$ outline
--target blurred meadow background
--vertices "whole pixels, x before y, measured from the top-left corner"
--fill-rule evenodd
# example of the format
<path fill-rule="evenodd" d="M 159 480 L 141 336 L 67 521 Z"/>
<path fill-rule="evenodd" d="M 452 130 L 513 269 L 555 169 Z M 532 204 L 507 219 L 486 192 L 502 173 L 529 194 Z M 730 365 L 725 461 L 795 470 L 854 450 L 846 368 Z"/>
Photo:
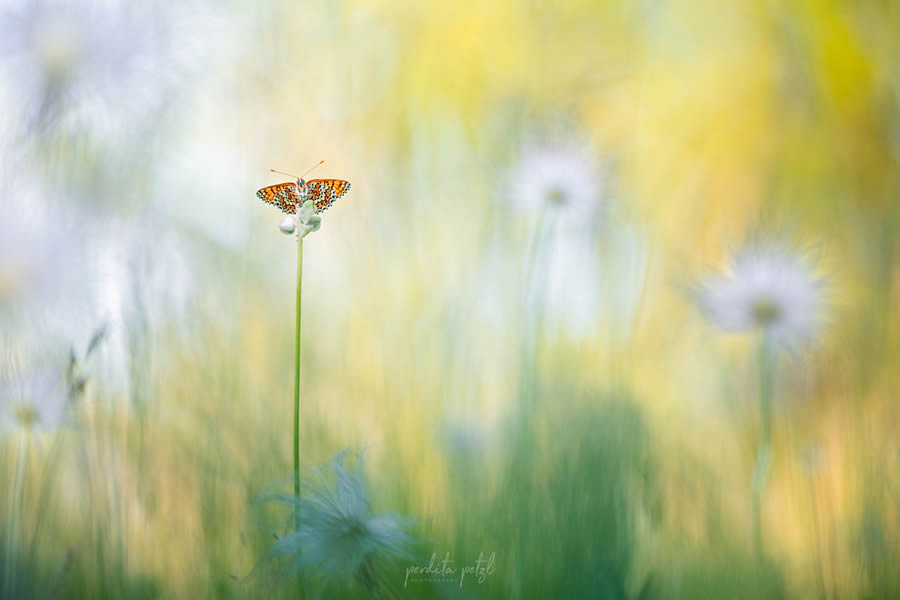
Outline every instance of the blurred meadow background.
<path fill-rule="evenodd" d="M 615 599 L 900 598 L 900 447 L 897 440 L 900 326 L 900 7 L 893 2 L 521 1 L 422 3 L 405 0 L 275 1 L 1 0 L 0 25 L 0 598 L 590 598 Z M 291 497 L 297 241 L 279 232 L 280 212 L 255 198 L 256 189 L 288 180 L 268 169 L 299 173 L 325 159 L 311 177 L 348 179 L 353 186 L 305 241 L 300 416 L 301 503 Z"/>

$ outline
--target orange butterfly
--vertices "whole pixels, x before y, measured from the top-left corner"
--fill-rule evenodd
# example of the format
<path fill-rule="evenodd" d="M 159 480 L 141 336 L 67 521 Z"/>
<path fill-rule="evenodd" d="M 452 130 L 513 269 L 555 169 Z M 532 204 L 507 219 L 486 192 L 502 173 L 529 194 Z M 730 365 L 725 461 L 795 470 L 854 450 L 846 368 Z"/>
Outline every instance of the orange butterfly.
<path fill-rule="evenodd" d="M 315 207 L 315 212 L 320 213 L 326 210 L 339 198 L 345 195 L 350 189 L 351 185 L 348 181 L 336 179 L 317 179 L 306 181 L 299 176 L 295 182 L 283 183 L 265 187 L 257 191 L 257 196 L 266 203 L 277 207 L 287 214 L 296 214 L 298 206 L 302 205 L 306 200 L 313 200 Z M 280 173 L 280 172 L 269 169 L 273 172 Z"/>

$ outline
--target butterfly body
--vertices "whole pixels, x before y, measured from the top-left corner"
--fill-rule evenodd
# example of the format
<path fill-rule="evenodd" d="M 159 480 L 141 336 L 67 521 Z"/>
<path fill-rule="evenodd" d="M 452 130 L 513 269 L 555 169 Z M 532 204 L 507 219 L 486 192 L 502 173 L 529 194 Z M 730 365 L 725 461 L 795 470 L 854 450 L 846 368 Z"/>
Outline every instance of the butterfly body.
<path fill-rule="evenodd" d="M 293 182 L 283 183 L 265 187 L 257 191 L 257 196 L 266 203 L 275 206 L 287 214 L 296 214 L 297 210 L 305 201 L 310 200 L 314 202 L 316 214 L 323 212 L 329 208 L 336 200 L 346 194 L 351 186 L 350 182 L 337 179 L 315 179 L 307 181 L 301 178 Z"/>

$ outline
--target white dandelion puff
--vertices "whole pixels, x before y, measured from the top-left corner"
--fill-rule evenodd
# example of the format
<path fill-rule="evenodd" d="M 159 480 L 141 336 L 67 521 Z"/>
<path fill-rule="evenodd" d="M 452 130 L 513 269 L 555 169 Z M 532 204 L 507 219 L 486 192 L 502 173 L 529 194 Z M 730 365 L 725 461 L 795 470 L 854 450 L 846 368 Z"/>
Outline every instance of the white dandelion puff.
<path fill-rule="evenodd" d="M 556 145 L 527 145 L 522 152 L 520 160 L 511 173 L 510 185 L 512 206 L 519 212 L 530 214 L 545 214 L 554 211 L 563 225 L 589 226 L 600 215 L 602 204 L 602 179 L 596 166 L 593 154 L 586 146 L 578 144 Z"/>
<path fill-rule="evenodd" d="M 0 431 L 7 433 L 19 430 L 28 431 L 53 431 L 62 424 L 70 399 L 69 386 L 66 380 L 66 369 L 59 361 L 43 359 L 40 363 L 24 366 L 12 357 L 7 357 L 7 371 L 0 380 Z"/>
<path fill-rule="evenodd" d="M 539 217 L 525 267 L 528 279 L 530 309 L 538 318 L 547 317 L 546 324 L 550 330 L 574 339 L 583 338 L 592 332 L 596 323 L 599 299 L 599 267 L 594 236 L 595 227 L 605 211 L 603 178 L 592 151 L 586 144 L 571 141 L 566 143 L 525 143 L 518 163 L 510 170 L 509 199 L 513 212 Z"/>
<path fill-rule="evenodd" d="M 631 323 L 646 269 L 646 241 L 639 228 L 622 218 L 612 219 L 614 207 L 610 201 L 609 164 L 599 161 L 588 145 L 577 141 L 567 143 L 526 145 L 520 160 L 513 170 L 510 184 L 512 207 L 519 213 L 537 215 L 539 219 L 528 253 L 530 258 L 527 265 L 529 310 L 546 326 L 547 333 L 578 341 L 595 333 L 603 313 L 613 323 Z M 627 335 L 628 327 L 623 325 L 620 332 Z"/>
<path fill-rule="evenodd" d="M 696 294 L 696 301 L 703 315 L 710 321 L 726 331 L 739 332 L 762 331 L 773 346 L 784 347 L 796 347 L 813 341 L 823 326 L 826 306 L 825 280 L 817 274 L 810 260 L 778 242 L 748 247 L 734 256 L 728 273 L 710 277 L 701 283 Z"/>

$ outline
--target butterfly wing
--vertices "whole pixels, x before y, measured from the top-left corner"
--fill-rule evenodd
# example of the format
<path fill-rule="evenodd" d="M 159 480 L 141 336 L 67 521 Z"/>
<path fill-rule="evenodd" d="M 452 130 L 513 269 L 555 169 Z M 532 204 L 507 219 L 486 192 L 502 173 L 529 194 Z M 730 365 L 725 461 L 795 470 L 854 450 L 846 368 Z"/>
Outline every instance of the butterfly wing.
<path fill-rule="evenodd" d="M 339 198 L 346 194 L 350 189 L 351 185 L 349 181 L 334 179 L 315 179 L 307 182 L 306 192 L 307 191 L 306 199 L 313 200 L 315 204 L 316 213 L 320 213 L 326 210 Z"/>
<path fill-rule="evenodd" d="M 283 183 L 262 188 L 257 191 L 257 196 L 266 203 L 275 206 L 287 214 L 296 214 L 297 206 L 300 202 L 301 198 L 297 191 L 297 187 L 295 183 Z"/>

